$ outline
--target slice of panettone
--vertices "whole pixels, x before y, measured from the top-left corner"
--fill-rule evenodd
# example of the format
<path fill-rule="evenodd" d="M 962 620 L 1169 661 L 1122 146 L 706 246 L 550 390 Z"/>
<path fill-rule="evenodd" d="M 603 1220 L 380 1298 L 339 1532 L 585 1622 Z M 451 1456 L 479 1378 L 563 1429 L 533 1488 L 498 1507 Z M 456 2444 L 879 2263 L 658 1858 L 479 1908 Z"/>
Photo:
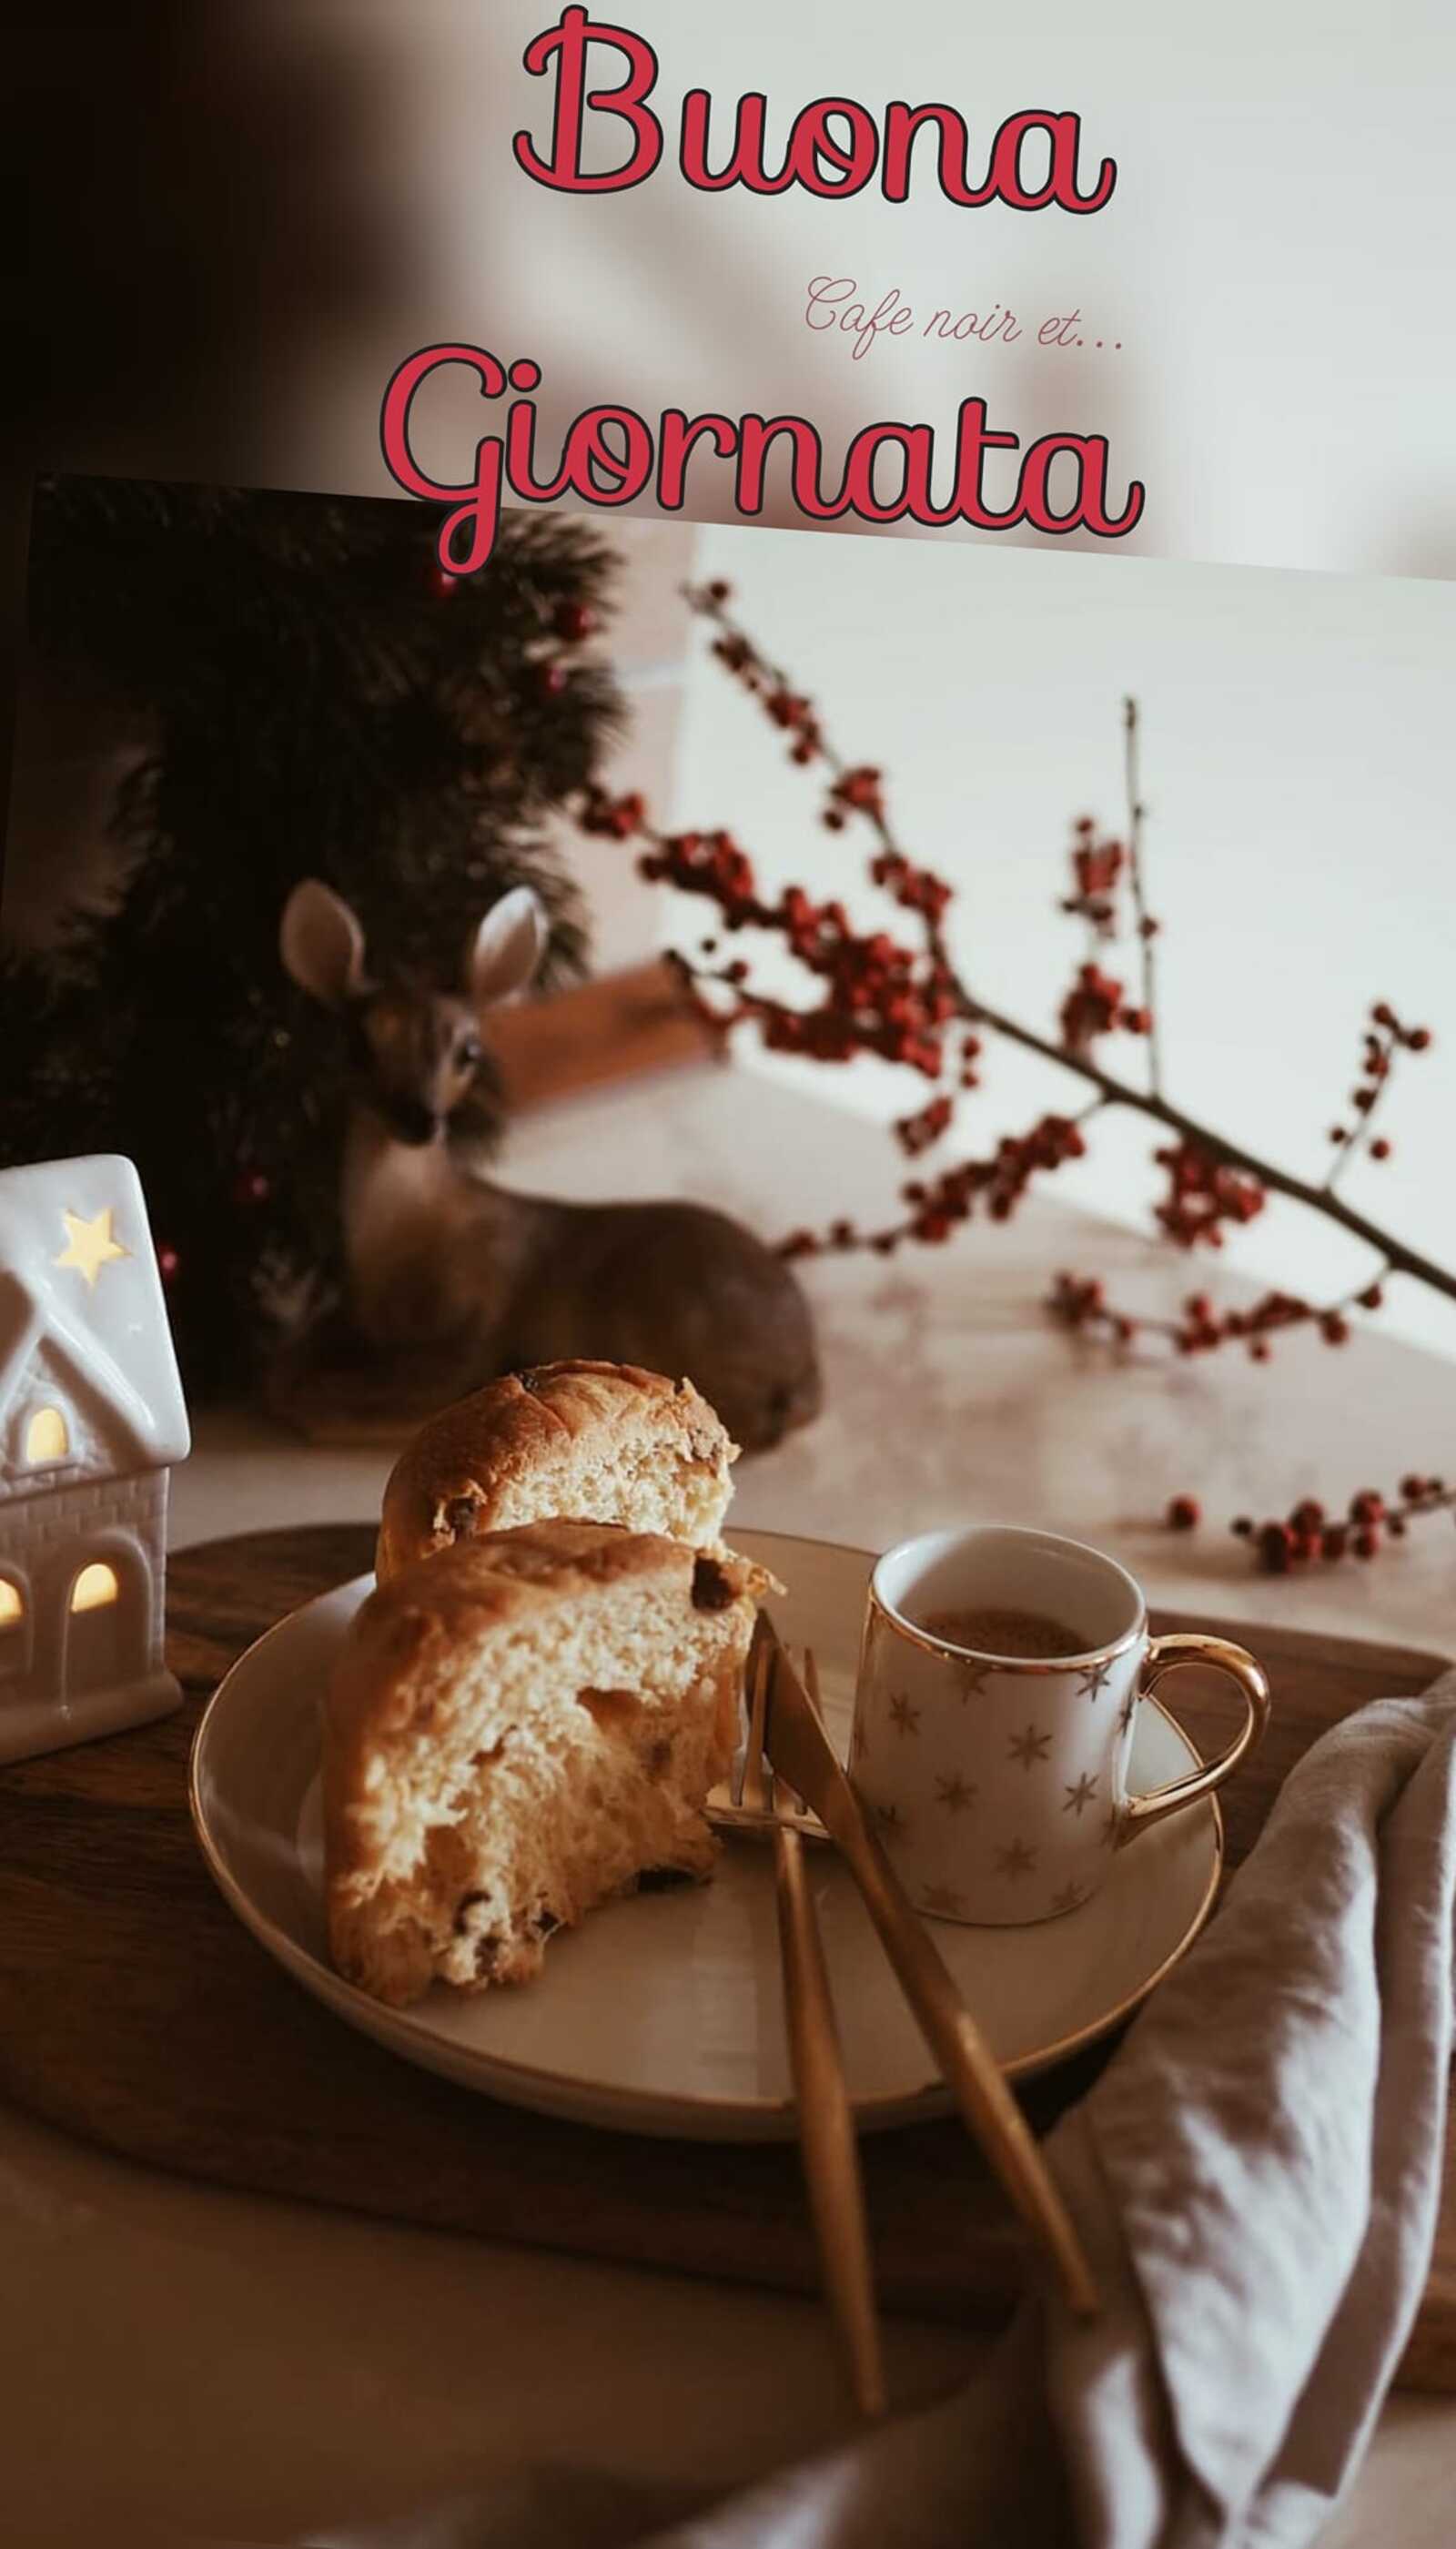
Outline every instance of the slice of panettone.
<path fill-rule="evenodd" d="M 363 1604 L 341 1650 L 325 1706 L 322 1778 L 329 1936 L 338 1969 L 382 2002 L 406 2005 L 437 1978 L 468 1992 L 534 1976 L 548 1935 L 656 1870 L 707 1876 L 718 1848 L 702 1812 L 709 1790 L 727 1774 L 737 1736 L 742 1678 L 758 1593 L 771 1581 L 747 1560 L 609 1525 L 555 1519 L 499 1532 L 446 1549 L 394 1576 Z"/>

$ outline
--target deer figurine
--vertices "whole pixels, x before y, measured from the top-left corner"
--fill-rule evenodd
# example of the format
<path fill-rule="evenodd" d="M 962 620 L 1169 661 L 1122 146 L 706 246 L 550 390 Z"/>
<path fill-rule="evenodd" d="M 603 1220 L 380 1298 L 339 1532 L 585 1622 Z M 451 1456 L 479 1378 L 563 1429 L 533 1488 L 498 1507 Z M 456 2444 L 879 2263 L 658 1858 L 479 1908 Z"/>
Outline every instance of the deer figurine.
<path fill-rule="evenodd" d="M 347 1306 L 335 1334 L 335 1383 L 358 1419 L 415 1420 L 503 1372 L 566 1357 L 631 1363 L 695 1382 L 744 1451 L 767 1448 L 818 1411 L 821 1388 L 810 1309 L 790 1270 L 747 1229 L 718 1210 L 682 1201 L 589 1205 L 509 1191 L 462 1168 L 449 1139 L 483 1062 L 479 1023 L 485 1010 L 528 987 L 545 950 L 546 915 L 530 887 L 511 890 L 488 911 L 470 943 L 459 987 L 443 988 L 367 965 L 363 929 L 349 905 L 320 880 L 297 886 L 281 916 L 280 955 L 293 981 L 338 1014 L 355 1062 L 355 1094 L 344 1137 L 340 1202 Z M 306 1341 L 270 1392 L 281 1413 L 295 1412 L 326 1371 Z"/>

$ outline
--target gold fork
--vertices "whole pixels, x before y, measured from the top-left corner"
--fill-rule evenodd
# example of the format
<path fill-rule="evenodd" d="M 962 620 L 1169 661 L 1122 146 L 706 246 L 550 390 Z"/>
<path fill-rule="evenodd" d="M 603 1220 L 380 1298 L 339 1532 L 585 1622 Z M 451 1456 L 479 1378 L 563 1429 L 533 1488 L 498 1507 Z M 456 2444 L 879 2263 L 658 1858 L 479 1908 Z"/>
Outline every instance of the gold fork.
<path fill-rule="evenodd" d="M 824 1827 L 778 1779 L 766 1759 L 763 1745 L 772 1657 L 762 1646 L 753 1658 L 748 1739 L 731 1789 L 713 1793 L 707 1807 L 710 1821 L 728 1833 L 771 1838 L 788 2035 L 806 2182 L 825 2285 L 830 2302 L 852 2397 L 860 2413 L 870 2419 L 885 2413 L 886 2396 L 858 2147 L 845 2080 L 825 1955 L 805 1864 L 805 1841 L 828 1839 Z"/>

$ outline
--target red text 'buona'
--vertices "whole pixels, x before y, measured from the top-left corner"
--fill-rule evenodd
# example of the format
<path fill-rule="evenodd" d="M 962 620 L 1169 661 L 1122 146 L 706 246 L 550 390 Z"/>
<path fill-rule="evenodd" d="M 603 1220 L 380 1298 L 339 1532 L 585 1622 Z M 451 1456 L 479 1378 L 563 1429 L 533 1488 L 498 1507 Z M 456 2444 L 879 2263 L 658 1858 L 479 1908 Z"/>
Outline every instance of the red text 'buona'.
<path fill-rule="evenodd" d="M 880 122 L 861 102 L 840 93 L 818 97 L 798 111 L 783 142 L 770 145 L 768 96 L 753 90 L 716 112 L 710 92 L 694 87 L 683 97 L 678 165 L 686 182 L 701 192 L 720 192 L 738 186 L 760 195 L 778 195 L 796 186 L 826 200 L 856 196 L 875 180 L 888 203 L 907 201 L 915 158 L 933 154 L 938 187 L 949 202 L 967 209 L 998 203 L 1022 213 L 1056 207 L 1078 216 L 1096 213 L 1111 199 L 1116 180 L 1116 161 L 1103 156 L 1083 185 L 1081 116 L 1066 111 L 1022 110 L 1004 119 L 983 154 L 974 154 L 966 121 L 953 106 L 890 101 Z M 603 194 L 638 186 L 653 174 L 663 155 L 664 126 L 646 102 L 655 89 L 659 64 L 651 45 L 629 28 L 593 20 L 582 6 L 568 6 L 557 24 L 535 36 L 525 49 L 524 65 L 533 76 L 555 74 L 550 147 L 541 152 L 526 131 L 513 138 L 516 161 L 534 181 L 559 191 Z M 587 168 L 582 145 L 589 138 L 613 155 L 628 150 L 615 166 Z M 620 80 L 588 86 L 615 54 Z"/>

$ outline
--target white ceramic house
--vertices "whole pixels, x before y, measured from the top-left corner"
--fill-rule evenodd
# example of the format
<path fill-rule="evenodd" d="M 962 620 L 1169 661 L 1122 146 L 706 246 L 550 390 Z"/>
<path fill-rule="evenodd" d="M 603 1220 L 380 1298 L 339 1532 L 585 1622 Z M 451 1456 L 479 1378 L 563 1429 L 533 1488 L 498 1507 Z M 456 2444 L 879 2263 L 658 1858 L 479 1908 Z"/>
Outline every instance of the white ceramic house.
<path fill-rule="evenodd" d="M 162 1660 L 165 1533 L 169 1470 L 189 1450 L 189 1427 L 140 1180 L 125 1158 L 94 1157 L 0 1172 L 0 1761 L 48 1751 L 168 1713 L 182 1696 Z"/>

